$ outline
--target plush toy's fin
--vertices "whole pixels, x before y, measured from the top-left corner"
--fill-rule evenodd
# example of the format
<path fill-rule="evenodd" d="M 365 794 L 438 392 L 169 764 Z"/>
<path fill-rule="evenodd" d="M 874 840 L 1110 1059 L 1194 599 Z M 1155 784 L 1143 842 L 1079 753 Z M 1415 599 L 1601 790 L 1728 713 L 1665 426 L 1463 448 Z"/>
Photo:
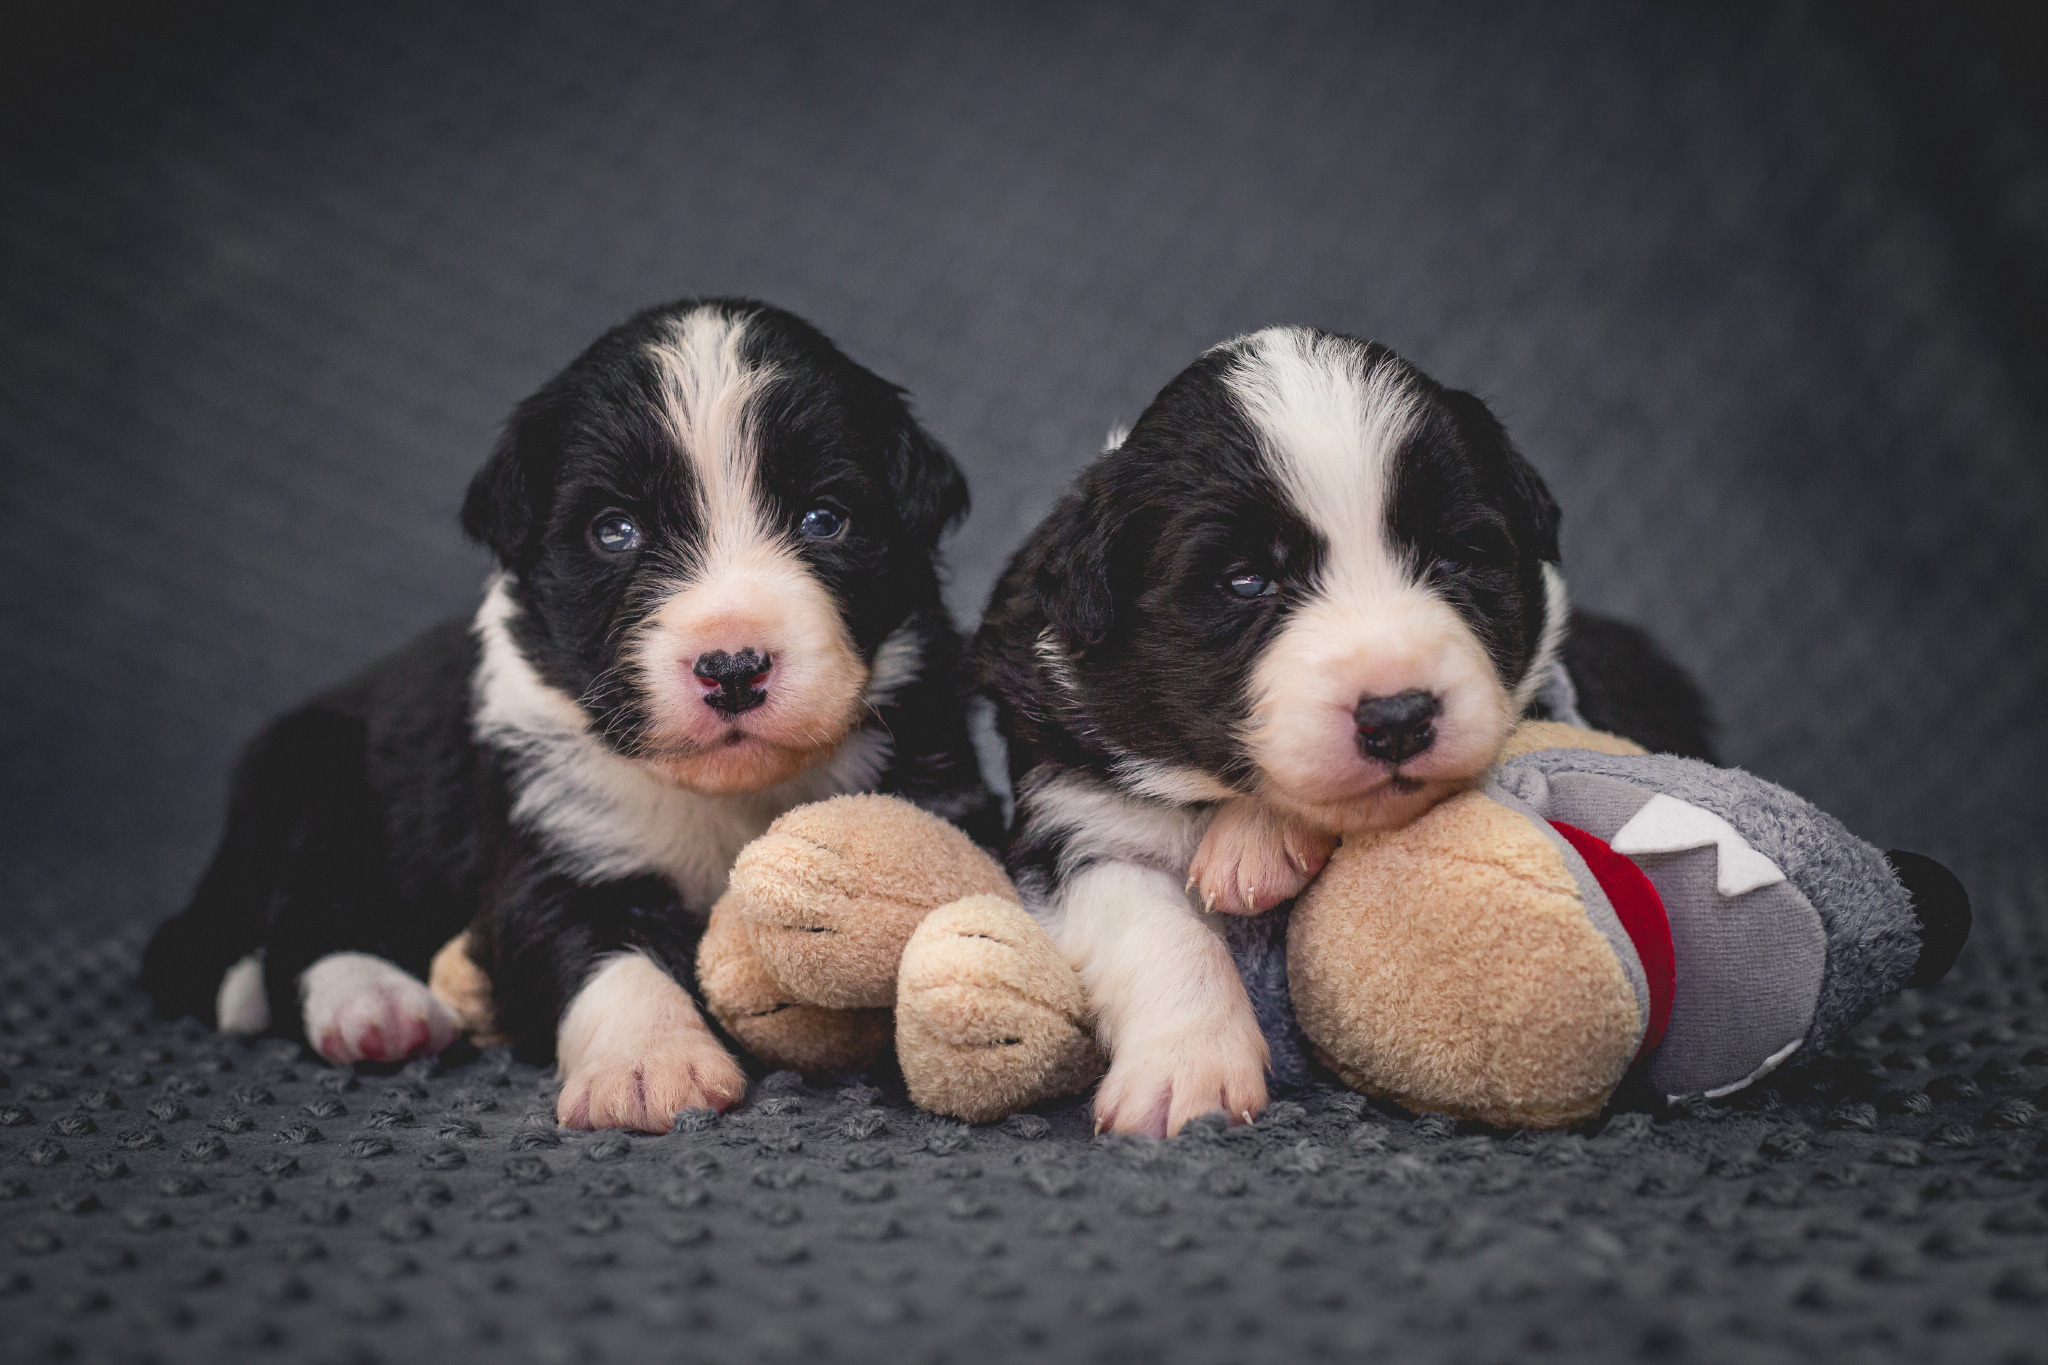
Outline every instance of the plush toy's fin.
<path fill-rule="evenodd" d="M 1901 850 L 1889 850 L 1883 857 L 1908 893 L 1919 930 L 1920 952 L 1906 986 L 1922 987 L 1940 980 L 1954 965 L 1967 940 L 1972 923 L 1970 901 L 1964 886 L 1944 865 L 1923 855 Z"/>

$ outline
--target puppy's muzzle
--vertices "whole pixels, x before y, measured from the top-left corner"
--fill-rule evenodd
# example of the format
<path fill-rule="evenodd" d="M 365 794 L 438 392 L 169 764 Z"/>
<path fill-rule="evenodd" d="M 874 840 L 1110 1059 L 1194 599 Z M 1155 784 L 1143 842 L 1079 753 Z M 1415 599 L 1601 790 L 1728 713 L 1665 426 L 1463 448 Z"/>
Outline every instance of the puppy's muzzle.
<path fill-rule="evenodd" d="M 708 706 L 728 716 L 735 716 L 767 701 L 766 688 L 773 662 L 766 653 L 747 648 L 733 654 L 720 650 L 703 653 L 697 660 L 692 670 L 694 675 L 705 688 L 704 701 Z"/>
<path fill-rule="evenodd" d="M 1436 735 L 1434 722 L 1440 711 L 1440 702 L 1434 694 L 1420 690 L 1409 690 L 1392 696 L 1361 698 L 1355 710 L 1356 742 L 1361 753 L 1368 758 L 1395 765 L 1424 752 L 1433 744 Z"/>

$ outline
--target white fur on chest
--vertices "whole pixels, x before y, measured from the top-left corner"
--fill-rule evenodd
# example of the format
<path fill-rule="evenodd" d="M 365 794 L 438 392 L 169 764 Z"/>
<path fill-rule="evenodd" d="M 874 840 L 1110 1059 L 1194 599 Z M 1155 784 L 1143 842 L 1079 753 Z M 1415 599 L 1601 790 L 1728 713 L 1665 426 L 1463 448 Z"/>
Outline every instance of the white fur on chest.
<path fill-rule="evenodd" d="M 703 914 L 724 890 L 733 860 L 777 817 L 793 807 L 842 793 L 871 789 L 889 761 L 889 739 L 880 732 L 856 731 L 827 762 L 767 791 L 711 796 L 672 787 L 606 746 L 592 734 L 589 717 L 572 699 L 544 682 L 512 641 L 507 622 L 517 609 L 502 578 L 493 581 L 475 620 L 482 653 L 474 680 L 473 737 L 508 757 L 513 783 L 512 820 L 538 837 L 568 875 L 588 884 L 653 873 L 671 882 L 687 908 Z"/>

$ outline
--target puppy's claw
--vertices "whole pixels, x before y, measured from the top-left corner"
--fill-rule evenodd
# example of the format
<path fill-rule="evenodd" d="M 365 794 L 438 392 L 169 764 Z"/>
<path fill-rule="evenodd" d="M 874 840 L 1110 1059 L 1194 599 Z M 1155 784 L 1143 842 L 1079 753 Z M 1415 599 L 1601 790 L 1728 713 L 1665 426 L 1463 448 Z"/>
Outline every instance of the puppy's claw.
<path fill-rule="evenodd" d="M 1191 1119 L 1214 1112 L 1249 1123 L 1266 1105 L 1266 1049 L 1255 1020 L 1246 1007 L 1244 1017 L 1160 1037 L 1124 1048 L 1113 1060 L 1111 1070 L 1098 1092 L 1094 1108 L 1097 1131 L 1164 1138 L 1176 1136 Z"/>
<path fill-rule="evenodd" d="M 1190 875 L 1200 892 L 1204 908 L 1212 912 L 1256 915 L 1299 894 L 1327 861 L 1336 844 L 1335 838 L 1283 816 L 1254 798 L 1238 798 L 1221 806 L 1205 833 L 1190 866 Z"/>

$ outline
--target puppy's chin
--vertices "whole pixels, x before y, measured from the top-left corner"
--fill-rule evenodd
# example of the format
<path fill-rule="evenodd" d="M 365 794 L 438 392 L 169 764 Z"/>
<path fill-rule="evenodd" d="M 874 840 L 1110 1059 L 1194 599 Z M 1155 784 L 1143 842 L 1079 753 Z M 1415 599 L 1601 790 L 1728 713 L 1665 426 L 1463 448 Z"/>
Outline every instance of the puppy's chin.
<path fill-rule="evenodd" d="M 683 789 L 711 795 L 745 794 L 762 791 L 788 781 L 831 756 L 838 743 L 814 747 L 796 747 L 778 744 L 736 733 L 730 742 L 640 760 L 664 782 Z"/>
<path fill-rule="evenodd" d="M 1264 763 L 1259 764 L 1259 793 L 1270 805 L 1323 832 L 1338 835 L 1399 827 L 1419 817 L 1439 801 L 1482 782 L 1509 729 L 1499 717 L 1488 715 L 1479 724 L 1448 726 L 1443 742 L 1390 772 L 1385 764 L 1364 759 L 1356 752 L 1350 718 L 1333 713 L 1323 725 L 1298 724 L 1269 730 Z"/>
<path fill-rule="evenodd" d="M 1269 782 L 1260 791 L 1261 798 L 1281 812 L 1317 830 L 1336 836 L 1397 828 L 1414 821 L 1440 801 L 1478 784 L 1484 773 L 1463 777 L 1419 779 L 1403 777 L 1390 779 L 1369 790 L 1353 796 L 1316 799 L 1303 798 Z"/>
<path fill-rule="evenodd" d="M 709 708 L 694 702 L 702 714 L 658 715 L 653 732 L 642 747 L 638 760 L 668 784 L 707 794 L 741 794 L 762 791 L 784 782 L 831 758 L 852 731 L 860 713 L 855 697 L 828 711 L 797 713 L 796 708 L 774 701 L 744 714 L 736 721 L 711 720 Z"/>

